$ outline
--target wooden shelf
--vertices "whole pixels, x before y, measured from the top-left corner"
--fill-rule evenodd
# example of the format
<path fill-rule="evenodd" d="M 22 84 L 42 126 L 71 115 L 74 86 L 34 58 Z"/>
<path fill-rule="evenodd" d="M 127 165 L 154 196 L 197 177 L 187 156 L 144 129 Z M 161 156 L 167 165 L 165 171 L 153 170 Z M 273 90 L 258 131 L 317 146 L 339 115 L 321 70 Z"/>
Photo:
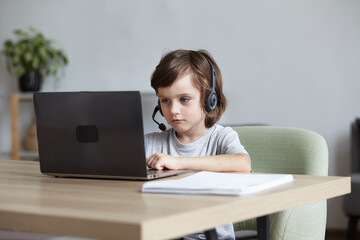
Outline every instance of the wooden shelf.
<path fill-rule="evenodd" d="M 11 120 L 11 130 L 12 140 L 11 159 L 18 160 L 22 158 L 22 157 L 27 158 L 38 158 L 38 153 L 35 151 L 25 151 L 21 150 L 20 146 L 19 127 L 19 104 L 24 103 L 31 103 L 32 105 L 33 99 L 33 94 L 31 93 L 23 94 L 13 93 L 10 97 Z"/>

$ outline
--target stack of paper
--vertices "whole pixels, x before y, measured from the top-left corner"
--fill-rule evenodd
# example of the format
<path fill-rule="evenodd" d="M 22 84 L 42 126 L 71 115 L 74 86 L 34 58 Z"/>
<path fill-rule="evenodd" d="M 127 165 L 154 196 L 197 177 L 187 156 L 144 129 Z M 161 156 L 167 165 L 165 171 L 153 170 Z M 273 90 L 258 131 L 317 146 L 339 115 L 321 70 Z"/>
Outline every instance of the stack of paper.
<path fill-rule="evenodd" d="M 229 195 L 244 195 L 256 192 L 293 181 L 293 176 L 289 174 L 250 174 L 228 173 L 207 172 L 203 171 L 184 178 L 175 180 L 164 180 L 144 183 L 142 188 L 142 192 L 155 193 L 165 193 L 188 194 L 206 194 Z"/>

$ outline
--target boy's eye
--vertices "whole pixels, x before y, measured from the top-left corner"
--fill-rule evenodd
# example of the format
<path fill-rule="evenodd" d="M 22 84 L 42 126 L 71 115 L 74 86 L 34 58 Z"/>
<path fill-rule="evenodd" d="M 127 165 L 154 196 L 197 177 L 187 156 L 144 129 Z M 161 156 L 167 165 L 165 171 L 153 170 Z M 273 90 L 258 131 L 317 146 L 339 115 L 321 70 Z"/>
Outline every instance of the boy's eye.
<path fill-rule="evenodd" d="M 188 102 L 190 99 L 186 97 L 182 97 L 181 100 L 181 102 Z"/>
<path fill-rule="evenodd" d="M 162 98 L 161 103 L 169 103 L 169 100 L 167 99 L 163 99 Z"/>

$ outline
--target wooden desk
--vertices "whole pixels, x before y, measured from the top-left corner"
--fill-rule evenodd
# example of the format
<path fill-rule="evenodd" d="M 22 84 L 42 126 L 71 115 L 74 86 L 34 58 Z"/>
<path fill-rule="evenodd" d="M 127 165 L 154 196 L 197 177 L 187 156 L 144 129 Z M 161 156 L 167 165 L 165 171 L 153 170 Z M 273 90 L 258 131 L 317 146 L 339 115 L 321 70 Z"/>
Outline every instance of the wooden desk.
<path fill-rule="evenodd" d="M 41 232 L 54 234 L 78 236 L 102 239 L 165 239 L 178 237 L 195 232 L 210 229 L 222 224 L 239 221 L 261 216 L 304 204 L 345 194 L 350 192 L 350 177 L 329 177 L 294 175 L 295 181 L 282 186 L 244 197 L 228 196 L 196 195 L 146 194 L 140 192 L 143 181 L 131 181 L 57 178 L 45 176 L 40 173 L 38 162 L 22 161 L 0 160 L 0 228 L 21 231 Z"/>

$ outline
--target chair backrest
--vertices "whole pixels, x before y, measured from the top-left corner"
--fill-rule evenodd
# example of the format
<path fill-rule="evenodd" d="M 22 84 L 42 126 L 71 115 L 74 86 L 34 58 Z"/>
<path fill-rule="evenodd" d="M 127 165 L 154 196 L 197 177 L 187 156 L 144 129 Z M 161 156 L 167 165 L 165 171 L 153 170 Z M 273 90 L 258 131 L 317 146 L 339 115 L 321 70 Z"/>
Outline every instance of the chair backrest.
<path fill-rule="evenodd" d="M 360 119 L 358 118 L 354 120 L 351 125 L 351 173 L 359 173 L 360 171 L 360 153 L 359 155 L 360 149 Z"/>
<path fill-rule="evenodd" d="M 272 173 L 304 174 L 311 175 L 320 175 L 324 176 L 328 175 L 328 150 L 326 142 L 323 137 L 316 133 L 311 131 L 297 128 L 291 128 L 268 126 L 241 126 L 233 127 L 238 133 L 241 143 L 244 145 L 250 156 L 252 164 L 253 172 Z M 294 240 L 325 239 L 327 207 L 326 200 L 322 200 L 276 213 L 270 215 L 270 224 L 271 240 Z M 253 219 L 247 221 L 234 223 L 234 227 L 235 231 L 242 230 L 256 230 L 256 221 Z"/>
<path fill-rule="evenodd" d="M 304 174 L 311 175 L 328 175 L 328 150 L 326 142 L 323 137 L 316 133 L 305 129 L 281 127 L 267 126 L 243 126 L 239 127 L 233 127 L 238 134 L 241 142 L 249 153 L 252 164 L 253 172 L 274 173 Z"/>

